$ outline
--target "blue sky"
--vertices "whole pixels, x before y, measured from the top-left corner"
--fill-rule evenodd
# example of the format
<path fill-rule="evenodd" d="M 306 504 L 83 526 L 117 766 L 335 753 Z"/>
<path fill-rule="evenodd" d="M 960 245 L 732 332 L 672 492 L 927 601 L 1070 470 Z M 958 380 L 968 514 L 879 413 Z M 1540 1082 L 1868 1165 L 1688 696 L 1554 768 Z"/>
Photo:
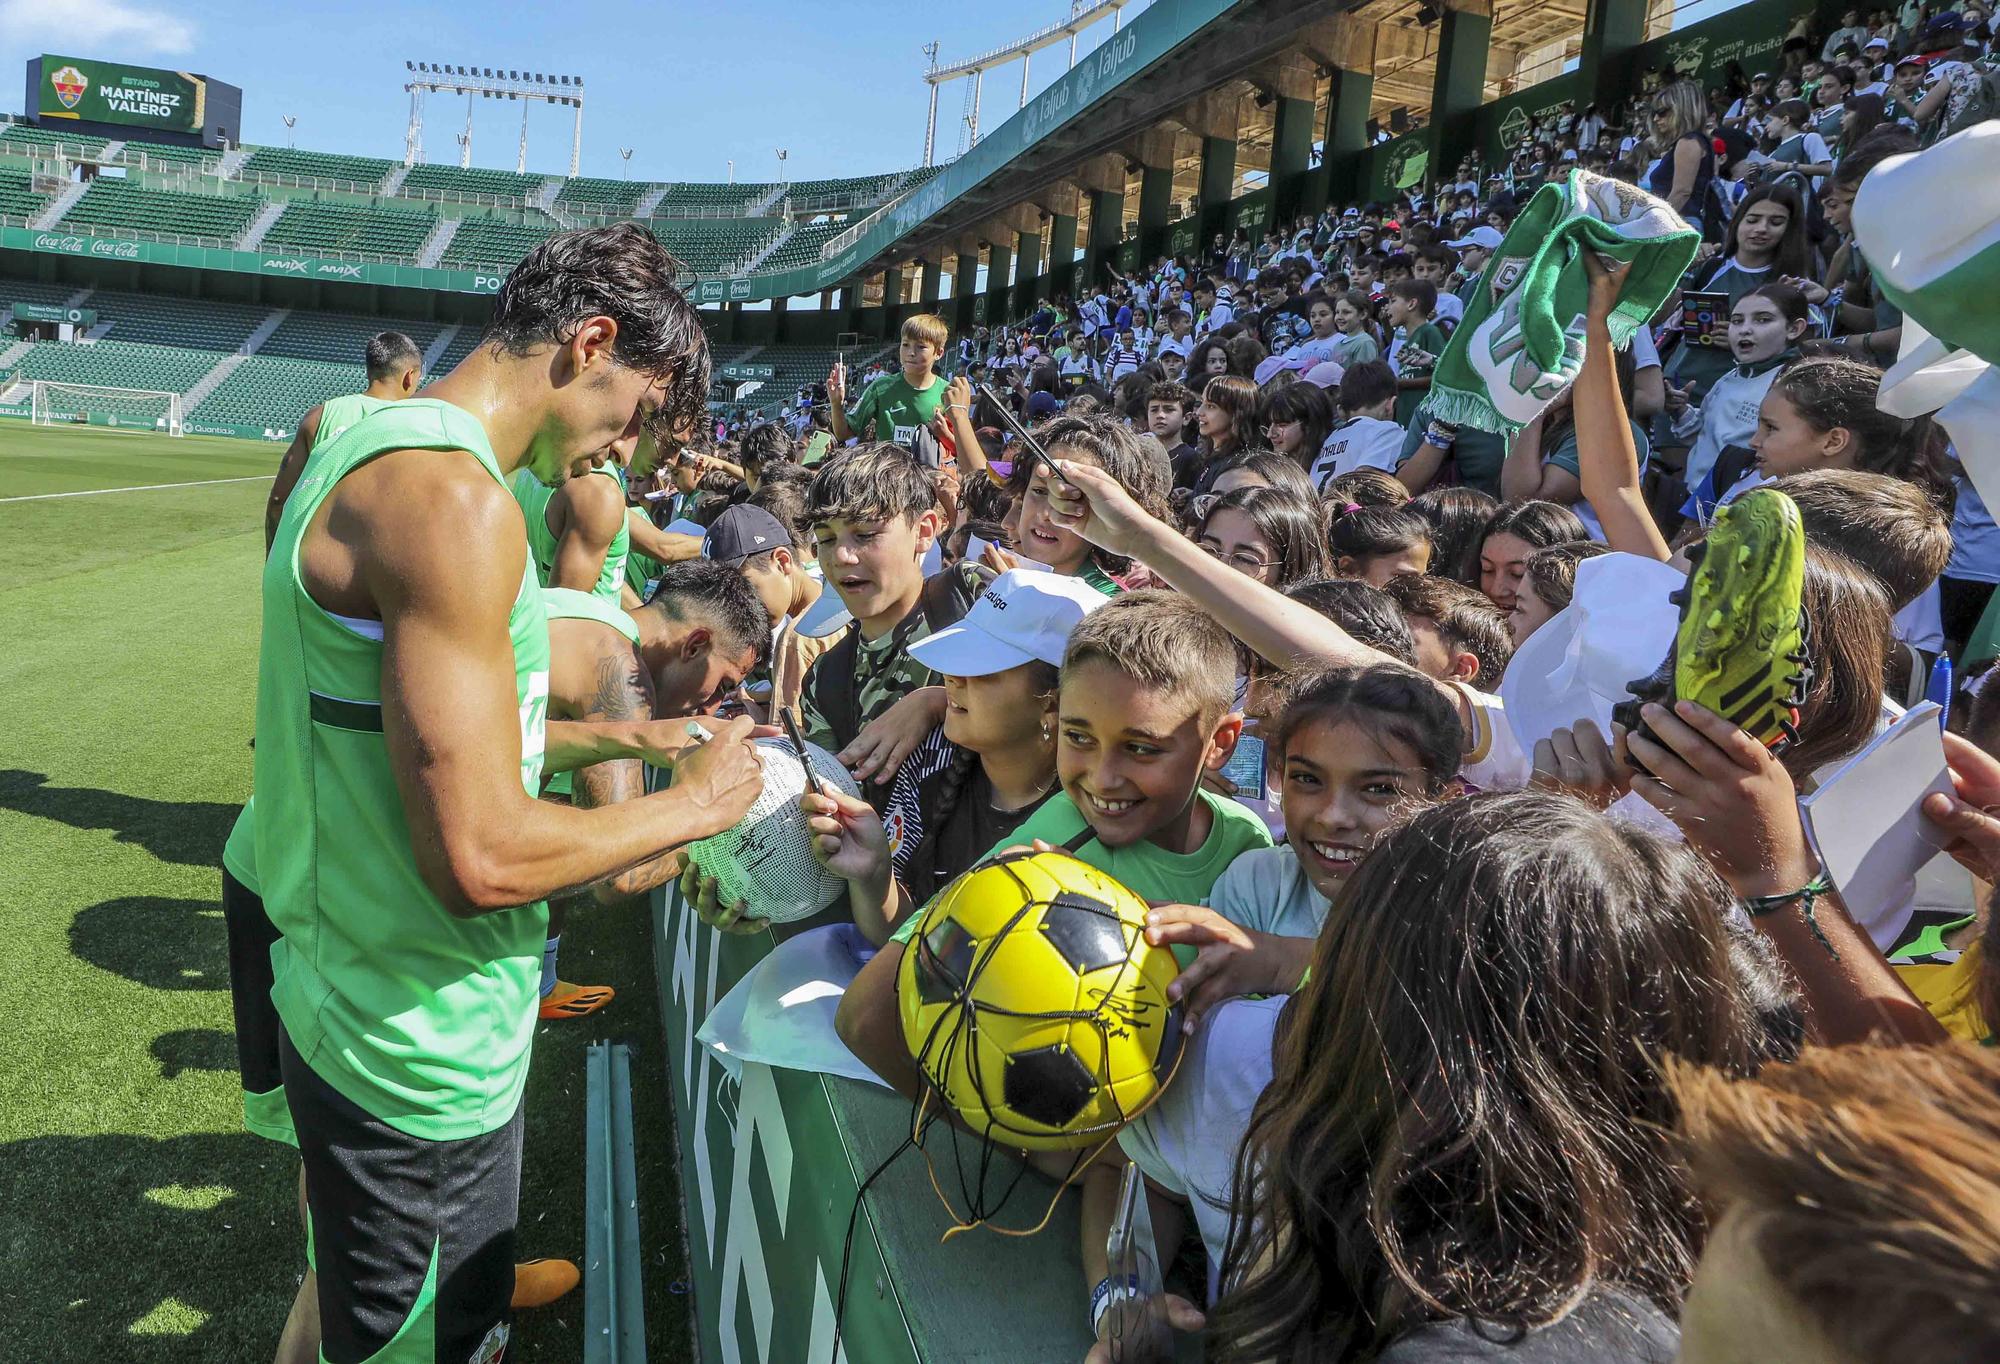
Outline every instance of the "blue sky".
<path fill-rule="evenodd" d="M 401 159 L 408 111 L 404 61 L 426 60 L 584 75 L 583 169 L 584 174 L 620 176 L 619 145 L 633 147 L 632 179 L 723 180 L 732 157 L 737 180 L 768 181 L 778 174 L 774 148 L 786 148 L 791 179 L 860 174 L 912 166 L 921 160 L 928 90 L 921 78 L 924 43 L 937 39 L 943 64 L 981 53 L 1067 16 L 1069 0 L 1025 0 L 994 6 L 900 0 L 669 0 L 653 4 L 584 0 L 521 4 L 364 0 L 212 0 L 200 5 L 139 0 L 0 0 L 0 109 L 19 114 L 25 61 L 43 51 L 197 71 L 244 88 L 243 140 L 284 146 L 283 113 L 296 115 L 299 147 Z M 475 113 L 474 164 L 513 170 L 519 131 L 519 106 L 482 101 Z M 567 169 L 571 110 L 538 107 L 530 118 L 529 170 Z M 456 163 L 464 101 L 431 96 L 425 116 L 425 159 Z M 981 120 L 989 130 L 1012 113 L 1019 93 L 1019 64 L 988 76 Z M 963 85 L 950 85 L 940 93 L 939 160 L 955 151 Z M 1031 90 L 1061 74 L 1067 54 L 1058 46 L 1036 56 Z M 1084 50 L 1112 31 L 1107 21 L 1084 35 Z"/>

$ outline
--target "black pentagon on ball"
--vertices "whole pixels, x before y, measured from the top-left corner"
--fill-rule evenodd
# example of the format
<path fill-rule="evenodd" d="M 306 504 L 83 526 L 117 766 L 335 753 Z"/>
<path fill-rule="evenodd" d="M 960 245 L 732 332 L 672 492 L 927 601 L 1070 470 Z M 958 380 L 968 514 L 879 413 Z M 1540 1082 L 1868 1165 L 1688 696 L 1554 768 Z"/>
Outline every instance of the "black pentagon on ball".
<path fill-rule="evenodd" d="M 916 969 L 920 1000 L 929 1004 L 940 1004 L 953 1001 L 961 995 L 973 964 L 977 943 L 955 920 L 946 919 L 921 940 L 918 946 Z"/>
<path fill-rule="evenodd" d="M 1057 896 L 1045 909 L 1039 925 L 1040 930 L 1074 970 L 1081 974 L 1124 962 L 1131 951 L 1122 921 L 1110 905 L 1082 894 L 1066 892 Z"/>
<path fill-rule="evenodd" d="M 1063 1047 L 1048 1047 L 1010 1055 L 1007 1059 L 1003 1085 L 1004 1102 L 1013 1113 L 1049 1127 L 1061 1127 L 1075 1119 L 1090 1102 L 1096 1088 L 1095 1078 L 1073 1051 Z"/>

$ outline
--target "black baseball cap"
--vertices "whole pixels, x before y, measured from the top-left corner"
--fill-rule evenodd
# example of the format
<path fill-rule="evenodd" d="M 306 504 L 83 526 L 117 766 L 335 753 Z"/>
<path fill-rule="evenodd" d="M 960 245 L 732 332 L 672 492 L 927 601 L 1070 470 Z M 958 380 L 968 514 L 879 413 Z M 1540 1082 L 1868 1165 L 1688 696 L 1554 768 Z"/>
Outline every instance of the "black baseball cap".
<path fill-rule="evenodd" d="M 747 504 L 740 504 L 724 510 L 711 525 L 703 542 L 703 557 L 731 567 L 739 566 L 750 557 L 781 547 L 791 547 L 793 543 L 790 533 L 772 514 L 761 508 Z"/>

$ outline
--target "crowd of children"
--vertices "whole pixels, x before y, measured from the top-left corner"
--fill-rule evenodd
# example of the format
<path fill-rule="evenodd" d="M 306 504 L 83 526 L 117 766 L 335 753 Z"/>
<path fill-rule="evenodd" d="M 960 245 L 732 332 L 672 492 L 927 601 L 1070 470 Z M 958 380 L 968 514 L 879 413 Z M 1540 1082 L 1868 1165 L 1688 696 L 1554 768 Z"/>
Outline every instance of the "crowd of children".
<path fill-rule="evenodd" d="M 1147 937 L 1176 951 L 1188 1048 L 1166 1093 L 1083 1176 L 1082 1310 L 1107 1349 L 1144 1312 L 1227 1359 L 1872 1360 L 1901 1327 L 1923 1360 L 2000 1355 L 1999 1186 L 1986 1151 L 2000 1127 L 2000 1066 L 1983 1050 L 2000 984 L 1980 945 L 2000 850 L 1996 707 L 1979 682 L 2000 646 L 1987 614 L 2000 567 L 1990 518 L 1940 428 L 1876 409 L 1902 318 L 1873 283 L 1848 219 L 1857 187 L 1880 162 L 1952 131 L 1961 64 L 1978 72 L 1990 21 L 1974 7 L 1849 23 L 1823 47 L 1788 40 L 1782 71 L 1715 94 L 1663 81 L 1617 127 L 1593 110 L 1535 129 L 1500 183 L 1309 219 L 1262 249 L 1172 261 L 954 344 L 941 318 L 906 319 L 895 369 L 852 393 L 836 369 L 826 418 L 754 430 L 664 471 L 657 511 L 757 582 L 777 627 L 770 690 L 743 694 L 750 709 L 797 703 L 810 736 L 854 770 L 863 795 L 808 794 L 802 811 L 873 955 L 841 998 L 839 1036 L 880 1078 L 913 1096 L 924 1083 L 896 1021 L 897 969 L 926 904 L 960 873 L 1005 847 L 1066 849 L 1152 902 Z M 1793 500 L 1805 525 L 1804 667 L 1764 660 L 1797 717 L 1780 756 L 1711 710 L 1645 693 L 1615 726 L 1577 717 L 1537 730 L 1510 699 L 1554 687 L 1543 631 L 1578 631 L 1600 583 L 1679 582 L 1725 508 L 1768 485 Z M 1712 235 L 1686 280 L 1625 352 L 1609 340 L 1620 273 L 1594 261 L 1583 372 L 1555 404 L 1511 438 L 1442 422 L 1426 408 L 1428 380 L 1526 189 L 1575 163 L 1628 174 Z M 1959 915 L 1850 912 L 1807 836 L 1799 799 L 1933 684 L 1939 658 L 1957 665 L 1949 795 L 1923 806 L 1935 836 L 1976 878 Z M 1107 1268 L 1103 1242 L 1124 1165 L 1144 1171 L 1163 1262 L 1198 1240 L 1206 1270 L 1142 1305 Z M 724 905 L 697 860 L 682 889 L 713 924 L 758 930 L 755 904 Z M 777 542 L 745 555 L 727 527 L 753 513 Z M 1792 109 L 1787 79 L 1843 120 Z M 1826 1184 L 1825 1160 L 1862 1187 L 1793 1195 Z M 1895 58 L 1914 50 L 1927 77 L 1905 87 Z M 1917 982 L 1944 968 L 1957 993 Z"/>

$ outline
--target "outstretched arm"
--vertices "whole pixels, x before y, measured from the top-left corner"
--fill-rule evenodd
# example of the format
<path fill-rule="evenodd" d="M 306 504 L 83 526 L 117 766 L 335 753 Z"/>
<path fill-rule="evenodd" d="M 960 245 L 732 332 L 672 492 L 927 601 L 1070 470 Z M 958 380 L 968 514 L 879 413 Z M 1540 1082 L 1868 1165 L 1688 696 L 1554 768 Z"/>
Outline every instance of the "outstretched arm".
<path fill-rule="evenodd" d="M 703 542 L 702 537 L 666 531 L 658 527 L 635 509 L 627 508 L 627 525 L 631 547 L 664 564 L 700 558 Z"/>
<path fill-rule="evenodd" d="M 1573 417 L 1576 430 L 1582 495 L 1597 515 L 1611 548 L 1666 562 L 1671 552 L 1641 494 L 1637 453 L 1621 395 L 1608 321 L 1629 266 L 1608 264 L 1594 252 L 1585 251 L 1583 259 L 1590 278 L 1585 363 L 1575 382 Z"/>

